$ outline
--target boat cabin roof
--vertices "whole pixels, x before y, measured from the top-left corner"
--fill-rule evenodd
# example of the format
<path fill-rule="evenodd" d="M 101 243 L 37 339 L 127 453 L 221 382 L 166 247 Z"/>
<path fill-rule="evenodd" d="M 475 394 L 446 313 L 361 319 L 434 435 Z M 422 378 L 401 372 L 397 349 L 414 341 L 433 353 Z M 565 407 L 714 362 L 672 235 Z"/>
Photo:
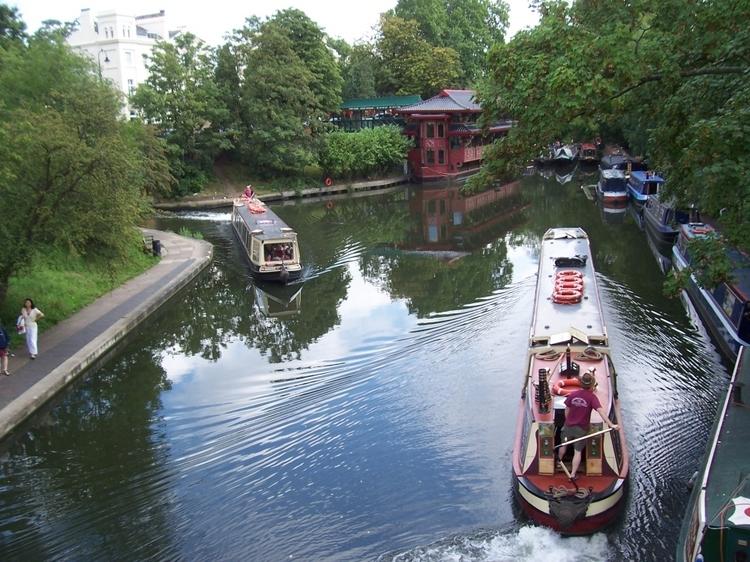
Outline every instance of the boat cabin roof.
<path fill-rule="evenodd" d="M 587 344 L 607 345 L 607 335 L 601 308 L 588 236 L 580 227 L 550 229 L 544 235 L 541 249 L 534 314 L 531 330 L 531 345 L 552 345 L 563 344 L 575 339 Z M 555 304 L 552 299 L 557 272 L 571 270 L 582 272 L 583 278 L 583 298 L 579 304 Z M 556 258 L 571 258 L 577 256 L 586 256 L 585 266 L 580 267 L 555 266 Z"/>
<path fill-rule="evenodd" d="M 661 184 L 665 182 L 664 179 L 653 172 L 645 171 L 631 171 L 630 177 L 635 181 L 639 183 L 652 182 Z"/>
<path fill-rule="evenodd" d="M 261 242 L 271 240 L 275 241 L 287 239 L 291 242 L 296 240 L 296 233 L 284 223 L 282 219 L 266 206 L 264 212 L 260 213 L 251 213 L 246 206 L 235 207 L 236 211 L 248 227 L 251 232 L 261 230 L 253 235 Z"/>
<path fill-rule="evenodd" d="M 732 399 L 731 395 L 735 386 L 746 387 L 750 381 L 750 355 L 744 347 L 739 356 L 732 379 L 728 387 L 723 407 L 717 414 L 711 447 L 712 457 L 708 459 L 709 464 L 702 485 L 705 491 L 706 512 L 707 522 L 711 527 L 734 526 L 743 523 L 733 520 L 733 514 L 738 510 L 733 507 L 727 508 L 727 504 L 732 504 L 732 499 L 742 496 L 746 497 L 750 496 L 750 479 L 747 474 L 750 469 L 750 456 L 747 452 L 746 444 L 750 439 L 750 410 L 746 406 L 747 397 L 743 395 L 743 404 L 736 404 Z"/>
<path fill-rule="evenodd" d="M 625 171 L 618 169 L 605 169 L 600 171 L 601 177 L 606 180 L 616 179 L 620 179 L 625 180 Z"/>

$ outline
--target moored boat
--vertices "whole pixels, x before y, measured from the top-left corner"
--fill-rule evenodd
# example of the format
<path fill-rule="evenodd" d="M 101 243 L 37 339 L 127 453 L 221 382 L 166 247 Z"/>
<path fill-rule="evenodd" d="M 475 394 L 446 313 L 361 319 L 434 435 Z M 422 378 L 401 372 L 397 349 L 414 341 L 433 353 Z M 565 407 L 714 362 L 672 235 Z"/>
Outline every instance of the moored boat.
<path fill-rule="evenodd" d="M 712 289 L 702 288 L 693 274 L 688 278 L 687 291 L 703 322 L 723 355 L 731 361 L 735 361 L 741 347 L 750 345 L 750 260 L 736 249 L 730 249 L 727 254 L 733 268 L 732 273 L 734 280 L 720 283 Z M 674 266 L 677 271 L 683 271 L 690 262 L 690 241 L 714 235 L 715 231 L 710 225 L 699 223 L 687 223 L 680 226 L 677 242 L 674 246 L 672 256 Z"/>
<path fill-rule="evenodd" d="M 649 197 L 643 207 L 643 217 L 646 230 L 654 243 L 662 252 L 671 252 L 671 248 L 676 240 L 678 232 L 678 225 L 689 222 L 691 213 L 697 216 L 696 212 L 687 212 L 677 208 L 672 200 L 662 200 L 661 196 L 657 194 Z"/>
<path fill-rule="evenodd" d="M 595 163 L 599 162 L 599 154 L 598 149 L 596 145 L 592 143 L 582 143 L 580 146 L 579 155 L 579 159 L 584 163 Z"/>
<path fill-rule="evenodd" d="M 594 393 L 612 423 L 621 424 L 615 371 L 611 359 L 587 234 L 581 228 L 553 228 L 545 233 L 542 243 L 526 371 L 522 388 L 512 458 L 515 494 L 522 509 L 531 519 L 565 534 L 589 534 L 607 526 L 618 517 L 625 500 L 629 469 L 628 455 L 622 425 L 613 431 L 603 430 L 604 420 L 595 410 L 591 414 L 591 421 L 580 470 L 575 480 L 569 478 L 573 446 L 569 448 L 561 464 L 557 457 L 561 428 L 565 422 L 566 396 L 582 384 L 578 374 L 591 373 L 595 379 Z"/>
<path fill-rule="evenodd" d="M 641 208 L 651 196 L 657 195 L 665 180 L 654 172 L 648 171 L 632 171 L 627 182 L 627 188 L 632 200 L 637 207 Z"/>
<path fill-rule="evenodd" d="M 232 226 L 249 261 L 253 275 L 260 279 L 285 283 L 299 278 L 302 273 L 299 248 L 296 233 L 259 199 L 242 197 L 234 200 L 232 216 Z"/>
<path fill-rule="evenodd" d="M 628 196 L 625 172 L 619 169 L 601 169 L 600 176 L 597 186 L 597 195 L 604 204 L 611 204 L 626 205 Z"/>
<path fill-rule="evenodd" d="M 750 455 L 747 444 L 750 439 L 750 410 L 741 389 L 750 383 L 750 356 L 747 348 L 742 347 L 722 404 L 717 412 L 706 455 L 696 483 L 693 489 L 678 541 L 676 556 L 676 562 L 695 562 L 699 560 L 707 562 L 750 560 Z"/>
<path fill-rule="evenodd" d="M 559 163 L 574 162 L 578 157 L 578 146 L 575 144 L 571 144 L 561 145 L 557 144 L 553 146 L 553 161 Z"/>

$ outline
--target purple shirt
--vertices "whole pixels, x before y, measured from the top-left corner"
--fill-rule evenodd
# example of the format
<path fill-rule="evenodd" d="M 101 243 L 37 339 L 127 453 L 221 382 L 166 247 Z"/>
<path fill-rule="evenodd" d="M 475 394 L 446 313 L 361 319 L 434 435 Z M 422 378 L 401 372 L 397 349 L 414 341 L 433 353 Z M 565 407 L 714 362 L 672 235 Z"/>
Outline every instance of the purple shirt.
<path fill-rule="evenodd" d="M 576 426 L 588 428 L 590 421 L 590 417 L 591 411 L 601 407 L 599 400 L 591 390 L 581 388 L 566 397 L 565 404 L 569 409 L 565 422 L 565 426 Z"/>

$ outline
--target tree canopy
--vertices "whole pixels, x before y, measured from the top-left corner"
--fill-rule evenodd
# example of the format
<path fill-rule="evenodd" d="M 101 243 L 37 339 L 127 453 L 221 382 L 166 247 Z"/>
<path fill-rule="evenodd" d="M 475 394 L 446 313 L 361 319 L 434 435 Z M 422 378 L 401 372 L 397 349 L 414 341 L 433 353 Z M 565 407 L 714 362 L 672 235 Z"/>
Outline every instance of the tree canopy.
<path fill-rule="evenodd" d="M 62 34 L 43 30 L 27 40 L 21 38 L 0 47 L 0 214 L 0 302 L 4 299 L 10 277 L 29 265 L 30 256 L 38 245 L 55 244 L 79 253 L 97 253 L 116 258 L 133 239 L 135 226 L 146 210 L 146 194 L 162 188 L 169 180 L 159 143 L 148 129 L 137 130 L 138 124 L 128 125 L 120 119 L 121 101 L 118 93 L 98 76 L 90 60 L 72 53 L 65 44 Z"/>
<path fill-rule="evenodd" d="M 184 194 L 199 191 L 212 172 L 213 160 L 220 151 L 230 149 L 231 145 L 227 140 L 227 133 L 216 126 L 228 120 L 227 109 L 221 102 L 221 96 L 214 80 L 214 68 L 213 55 L 203 42 L 190 33 L 176 36 L 174 43 L 160 42 L 152 50 L 147 81 L 139 86 L 132 98 L 132 104 L 141 111 L 145 120 L 155 125 L 167 142 L 168 154 L 172 174 L 177 180 L 177 194 Z"/>
<path fill-rule="evenodd" d="M 750 179 L 745 160 L 750 144 L 750 83 L 748 79 L 750 44 L 750 2 L 636 0 L 628 2 L 604 2 L 581 0 L 571 3 L 555 0 L 538 2 L 541 18 L 538 27 L 520 32 L 508 44 L 495 44 L 489 58 L 489 78 L 479 93 L 488 120 L 512 115 L 517 122 L 511 133 L 487 152 L 487 169 L 477 182 L 516 172 L 554 138 L 590 138 L 603 130 L 614 131 L 635 150 L 647 156 L 651 166 L 668 176 L 668 190 L 683 203 L 696 203 L 703 211 L 720 219 L 727 235 L 735 241 L 750 243 Z"/>

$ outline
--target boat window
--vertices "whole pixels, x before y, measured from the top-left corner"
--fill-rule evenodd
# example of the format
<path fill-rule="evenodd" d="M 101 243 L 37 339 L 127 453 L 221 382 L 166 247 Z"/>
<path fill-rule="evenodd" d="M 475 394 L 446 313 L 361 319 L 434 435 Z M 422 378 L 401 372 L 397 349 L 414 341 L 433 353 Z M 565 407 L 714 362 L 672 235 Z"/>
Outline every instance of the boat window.
<path fill-rule="evenodd" d="M 293 259 L 294 253 L 291 243 L 273 243 L 264 245 L 264 260 L 267 262 L 275 262 L 288 261 Z"/>
<path fill-rule="evenodd" d="M 434 200 L 430 200 L 427 204 L 427 211 L 428 215 L 434 215 L 436 211 L 436 205 Z"/>
<path fill-rule="evenodd" d="M 438 162 L 439 164 L 443 164 L 445 163 L 445 159 L 444 150 L 438 150 Z"/>
<path fill-rule="evenodd" d="M 256 264 L 259 260 L 259 256 L 260 242 L 257 240 L 253 240 L 252 243 L 252 248 L 251 261 L 255 262 Z"/>
<path fill-rule="evenodd" d="M 434 130 L 435 128 L 433 123 L 430 122 L 426 124 L 426 137 L 428 138 L 432 138 L 436 135 Z"/>
<path fill-rule="evenodd" d="M 440 138 L 444 138 L 444 124 L 440 123 L 439 123 L 437 127 L 437 137 Z"/>
<path fill-rule="evenodd" d="M 440 215 L 444 215 L 446 211 L 446 205 L 445 200 L 440 199 Z"/>
<path fill-rule="evenodd" d="M 426 151 L 426 163 L 430 164 L 434 164 L 435 160 L 435 159 L 434 151 L 430 149 L 427 150 Z"/>

